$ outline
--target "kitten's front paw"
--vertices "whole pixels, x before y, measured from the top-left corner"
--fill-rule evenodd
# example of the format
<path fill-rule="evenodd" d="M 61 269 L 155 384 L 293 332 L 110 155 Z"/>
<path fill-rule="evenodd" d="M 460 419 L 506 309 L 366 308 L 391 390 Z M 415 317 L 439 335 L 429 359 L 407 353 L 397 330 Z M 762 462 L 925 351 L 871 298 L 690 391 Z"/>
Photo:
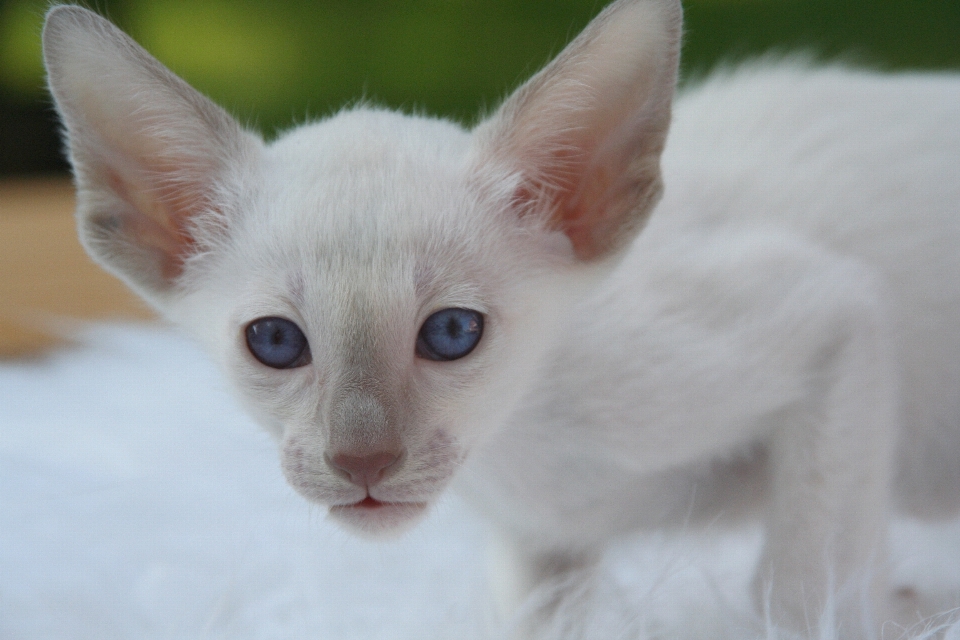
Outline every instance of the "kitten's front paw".
<path fill-rule="evenodd" d="M 839 640 L 864 640 L 878 637 L 876 620 L 879 613 L 875 596 L 877 589 L 876 580 L 847 579 L 842 585 L 835 585 L 826 572 L 814 571 L 810 562 L 809 571 L 787 571 L 781 566 L 779 571 L 774 571 L 772 561 L 763 561 L 751 584 L 751 591 L 756 610 L 761 617 L 774 624 L 778 630 L 797 633 L 802 637 L 816 638 L 822 636 L 824 628 L 832 631 Z"/>

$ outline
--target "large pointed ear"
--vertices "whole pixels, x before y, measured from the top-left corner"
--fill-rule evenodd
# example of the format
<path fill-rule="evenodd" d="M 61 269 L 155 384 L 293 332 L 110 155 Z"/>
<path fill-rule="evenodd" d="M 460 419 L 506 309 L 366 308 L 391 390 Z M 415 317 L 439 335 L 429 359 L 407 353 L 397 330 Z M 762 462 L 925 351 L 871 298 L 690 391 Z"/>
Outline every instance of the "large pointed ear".
<path fill-rule="evenodd" d="M 624 246 L 642 226 L 661 193 L 660 158 L 669 125 L 672 96 L 675 90 L 681 34 L 682 12 L 680 0 L 618 0 L 605 9 L 557 58 L 515 92 L 491 118 L 477 127 L 474 152 L 482 167 L 502 176 L 505 171 L 519 181 L 512 196 L 518 214 L 538 216 L 551 229 L 564 231 L 581 261 L 601 258 Z"/>
<path fill-rule="evenodd" d="M 48 12 L 43 34 L 43 47 L 50 88 L 64 125 L 66 141 L 77 184 L 77 215 L 80 238 L 92 257 L 159 307 L 176 285 L 187 259 L 204 249 L 201 229 L 222 229 L 227 226 L 222 195 L 230 175 L 262 142 L 244 130 L 227 113 L 179 79 L 110 22 L 87 10 L 73 6 L 59 6 Z"/>

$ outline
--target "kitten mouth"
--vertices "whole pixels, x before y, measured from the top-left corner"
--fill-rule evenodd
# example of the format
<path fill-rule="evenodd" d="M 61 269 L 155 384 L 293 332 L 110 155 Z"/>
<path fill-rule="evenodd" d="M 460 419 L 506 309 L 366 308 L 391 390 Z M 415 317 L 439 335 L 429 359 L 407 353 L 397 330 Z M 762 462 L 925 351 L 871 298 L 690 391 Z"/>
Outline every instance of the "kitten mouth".
<path fill-rule="evenodd" d="M 335 505 L 330 510 L 339 509 L 348 509 L 371 510 L 396 508 L 395 509 L 425 508 L 427 503 L 421 502 L 388 502 L 379 500 L 369 495 L 362 500 L 353 504 L 341 505 Z"/>
<path fill-rule="evenodd" d="M 364 509 L 376 509 L 384 507 L 392 503 L 381 502 L 369 495 L 361 501 L 351 505 L 345 505 L 349 507 Z"/>
<path fill-rule="evenodd" d="M 381 536 L 401 533 L 411 527 L 426 513 L 428 504 L 424 502 L 385 502 L 368 495 L 361 501 L 346 505 L 337 505 L 330 507 L 329 514 L 341 524 L 359 533 L 377 537 Z"/>

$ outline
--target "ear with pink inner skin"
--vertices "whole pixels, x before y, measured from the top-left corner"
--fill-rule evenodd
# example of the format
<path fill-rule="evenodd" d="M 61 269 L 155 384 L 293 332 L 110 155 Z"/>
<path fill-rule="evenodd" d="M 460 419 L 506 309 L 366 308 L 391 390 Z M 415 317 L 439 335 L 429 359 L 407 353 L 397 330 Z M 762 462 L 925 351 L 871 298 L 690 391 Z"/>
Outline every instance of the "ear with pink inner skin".
<path fill-rule="evenodd" d="M 74 6 L 59 6 L 48 12 L 43 35 L 44 54 L 50 88 L 63 122 L 78 192 L 77 215 L 80 238 L 92 257 L 160 308 L 173 290 L 189 258 L 202 249 L 199 229 L 224 229 L 226 222 L 222 194 L 231 171 L 236 171 L 243 158 L 255 153 L 261 142 L 216 105 L 183 82 L 111 23 L 90 11 Z"/>
<path fill-rule="evenodd" d="M 677 75 L 681 34 L 682 12 L 679 0 L 618 0 L 604 10 L 561 54 L 508 98 L 495 115 L 477 127 L 474 152 L 480 163 L 497 172 L 509 171 L 520 179 L 512 200 L 520 214 L 538 216 L 550 229 L 564 231 L 579 259 L 589 261 L 602 258 L 623 247 L 643 225 L 662 192 L 660 157 L 666 138 Z"/>

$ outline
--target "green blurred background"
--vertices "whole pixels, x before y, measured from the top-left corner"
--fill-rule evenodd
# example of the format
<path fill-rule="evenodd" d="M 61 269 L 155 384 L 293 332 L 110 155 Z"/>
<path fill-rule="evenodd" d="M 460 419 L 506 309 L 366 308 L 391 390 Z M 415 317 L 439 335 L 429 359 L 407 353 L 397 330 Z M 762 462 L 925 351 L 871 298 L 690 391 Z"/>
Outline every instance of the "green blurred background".
<path fill-rule="evenodd" d="M 452 117 L 468 123 L 563 47 L 606 3 L 599 0 L 97 0 L 96 9 L 111 18 L 174 71 L 269 137 L 282 128 L 324 115 L 360 97 L 393 107 Z M 687 0 L 683 68 L 686 79 L 703 73 L 720 61 L 735 60 L 770 51 L 806 51 L 822 59 L 841 59 L 881 69 L 960 69 L 960 0 Z M 64 171 L 53 115 L 43 88 L 39 33 L 47 0 L 0 0 L 0 175 Z"/>

